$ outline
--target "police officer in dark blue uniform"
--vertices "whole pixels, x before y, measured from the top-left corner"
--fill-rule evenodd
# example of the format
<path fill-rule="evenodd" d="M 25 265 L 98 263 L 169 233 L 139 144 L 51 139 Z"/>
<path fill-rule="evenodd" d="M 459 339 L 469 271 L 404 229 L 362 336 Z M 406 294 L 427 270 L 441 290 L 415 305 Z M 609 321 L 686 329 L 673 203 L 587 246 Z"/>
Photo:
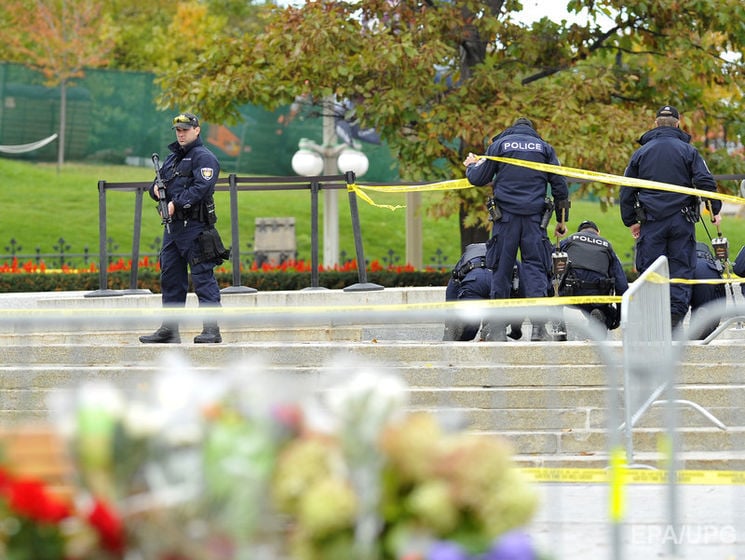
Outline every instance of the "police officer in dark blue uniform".
<path fill-rule="evenodd" d="M 702 283 L 693 285 L 690 305 L 692 317 L 699 312 L 704 306 L 724 303 L 726 298 L 726 292 L 724 284 L 708 284 Z M 696 246 L 696 255 L 695 280 L 716 279 L 721 280 L 724 269 L 723 263 L 715 259 L 708 245 L 697 241 Z M 689 338 L 703 340 L 719 326 L 719 318 L 712 318 L 711 322 L 704 326 L 697 332 L 692 332 Z"/>
<path fill-rule="evenodd" d="M 492 276 L 492 270 L 486 267 L 486 261 L 487 243 L 474 243 L 468 245 L 458 262 L 454 267 L 446 289 L 446 301 L 490 299 Z M 472 341 L 476 336 L 480 327 L 480 321 L 468 323 L 454 319 L 446 323 L 443 337 L 443 341 Z M 513 297 L 524 297 L 519 286 L 519 271 L 516 264 L 513 276 Z M 522 337 L 521 323 L 516 321 L 511 326 L 509 336 L 516 340 Z"/>
<path fill-rule="evenodd" d="M 162 302 L 164 307 L 185 307 L 189 281 L 187 266 L 191 272 L 191 279 L 200 307 L 219 307 L 221 299 L 219 287 L 214 274 L 214 269 L 227 255 L 214 248 L 223 249 L 213 225 L 216 220 L 213 195 L 220 168 L 218 161 L 212 152 L 204 146 L 200 135 L 201 127 L 198 119 L 193 113 L 181 113 L 172 120 L 177 140 L 168 146 L 170 153 L 163 164 L 161 174 L 166 187 L 166 199 L 172 221 L 164 232 L 163 244 L 160 255 Z M 179 325 L 174 322 L 164 322 L 155 333 L 138 337 L 142 343 L 180 343 Z M 203 331 L 193 339 L 195 343 L 222 343 L 219 327 L 216 322 L 205 322 Z M 158 200 L 158 186 L 154 183 L 148 192 L 154 200 Z"/>
<path fill-rule="evenodd" d="M 550 255 L 545 251 L 547 234 L 541 226 L 542 218 L 551 199 L 546 196 L 548 185 L 556 208 L 556 236 L 563 236 L 566 232 L 565 222 L 568 218 L 569 203 L 567 182 L 563 176 L 482 158 L 469 154 L 464 163 L 468 180 L 474 185 L 482 186 L 492 182 L 493 196 L 489 203 L 492 225 L 492 239 L 487 254 L 487 266 L 493 269 L 491 297 L 496 299 L 509 298 L 513 271 L 519 248 L 522 264 L 521 281 L 527 298 L 547 296 L 551 271 Z M 518 159 L 546 164 L 560 165 L 554 148 L 539 135 L 529 119 L 522 117 L 493 139 L 485 155 Z M 531 340 L 545 340 L 547 336 L 544 325 L 534 325 Z M 502 324 L 488 330 L 496 341 L 501 339 Z"/>
<path fill-rule="evenodd" d="M 569 264 L 559 284 L 559 295 L 564 296 L 621 295 L 628 289 L 628 281 L 620 261 L 609 241 L 600 236 L 598 227 L 593 221 L 585 220 L 579 226 L 577 232 L 564 239 L 560 244 L 561 250 L 567 253 Z M 596 319 L 608 329 L 616 329 L 620 324 L 620 306 L 613 304 L 588 303 L 577 306 L 582 311 Z"/>
<path fill-rule="evenodd" d="M 644 273 L 661 254 L 667 256 L 670 278 L 694 279 L 696 260 L 695 222 L 700 218 L 700 200 L 696 197 L 660 190 L 635 187 L 620 187 L 620 208 L 622 220 L 636 240 L 636 268 Z M 678 109 L 667 104 L 657 111 L 655 120 L 656 128 L 646 132 L 639 140 L 641 147 L 633 153 L 624 176 L 655 181 L 712 192 L 716 192 L 716 183 L 702 156 L 690 143 L 691 136 L 680 129 L 680 118 Z M 670 286 L 671 310 L 671 321 L 673 328 L 678 327 L 688 311 L 691 297 L 691 286 L 683 283 L 675 283 Z M 721 222 L 721 201 L 711 199 L 713 223 L 718 226 Z"/>

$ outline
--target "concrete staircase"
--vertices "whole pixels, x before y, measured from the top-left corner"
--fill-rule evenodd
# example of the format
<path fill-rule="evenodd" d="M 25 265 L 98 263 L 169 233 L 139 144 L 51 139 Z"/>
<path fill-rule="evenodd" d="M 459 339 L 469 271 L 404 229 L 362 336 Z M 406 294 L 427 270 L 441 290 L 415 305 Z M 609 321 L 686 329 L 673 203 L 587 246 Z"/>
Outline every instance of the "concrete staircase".
<path fill-rule="evenodd" d="M 263 326 L 230 314 L 222 326 L 223 345 L 197 345 L 190 342 L 201 326 L 198 321 L 184 317 L 181 345 L 141 345 L 136 336 L 154 330 L 159 323 L 160 296 L 151 294 L 129 294 L 113 297 L 85 297 L 84 293 L 0 295 L 0 424 L 9 425 L 48 421 L 46 399 L 54 389 L 94 379 L 108 379 L 121 384 L 146 384 L 175 351 L 195 369 L 214 372 L 233 365 L 263 363 L 272 372 L 296 375 L 319 385 L 330 372 L 334 360 L 343 359 L 399 374 L 411 387 L 411 409 L 448 411 L 447 418 L 479 433 L 499 433 L 513 442 L 517 460 L 525 466 L 606 467 L 609 372 L 595 343 L 589 341 L 481 343 L 441 342 L 441 323 L 354 324 L 288 324 Z M 726 337 L 707 346 L 691 345 L 684 351 L 677 396 L 705 407 L 728 427 L 724 432 L 689 407 L 680 407 L 681 456 L 687 469 L 745 469 L 745 382 L 741 373 L 745 357 L 745 333 L 732 329 Z M 314 307 L 396 305 L 441 302 L 444 298 L 444 288 L 413 288 L 351 293 L 335 290 L 226 294 L 223 298 L 224 311 L 241 310 L 310 312 Z M 653 407 L 635 428 L 633 440 L 636 462 L 655 465 L 665 422 L 662 407 Z M 604 343 L 617 364 L 623 363 L 622 344 L 619 338 Z M 186 308 L 197 307 L 191 295 Z"/>

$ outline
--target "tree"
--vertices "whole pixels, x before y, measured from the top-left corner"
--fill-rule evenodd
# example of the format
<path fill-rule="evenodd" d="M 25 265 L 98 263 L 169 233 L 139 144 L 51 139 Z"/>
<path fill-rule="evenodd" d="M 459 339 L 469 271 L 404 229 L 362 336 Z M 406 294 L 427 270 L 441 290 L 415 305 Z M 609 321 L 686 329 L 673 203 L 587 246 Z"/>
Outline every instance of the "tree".
<path fill-rule="evenodd" d="M 708 131 L 724 128 L 731 139 L 745 133 L 745 124 L 741 118 L 745 5 L 739 0 L 656 0 L 629 3 L 624 0 L 569 0 L 566 5 L 571 13 L 586 9 L 590 16 L 586 25 L 542 19 L 528 26 L 514 19 L 521 3 L 516 0 L 424 0 L 404 3 L 385 0 L 308 2 L 299 7 L 256 6 L 249 27 L 237 34 L 232 26 L 221 25 L 220 1 L 189 7 L 201 24 L 199 37 L 178 37 L 186 46 L 165 56 L 160 82 L 163 87 L 162 105 L 195 107 L 209 120 L 228 123 L 238 117 L 237 107 L 249 103 L 275 110 L 303 95 L 319 100 L 333 96 L 354 101 L 361 127 L 375 127 L 399 159 L 402 176 L 413 181 L 463 177 L 462 159 L 469 150 L 481 154 L 490 137 L 522 115 L 531 117 L 566 165 L 621 174 L 639 135 L 651 126 L 655 109 L 663 103 L 675 103 L 684 113 L 683 127 L 703 142 Z M 445 193 L 434 214 L 447 215 L 457 212 L 462 216 L 462 245 L 486 234 L 483 206 L 486 191 L 470 189 Z M 745 169 L 743 161 L 721 150 L 711 156 L 718 173 Z M 582 187 L 605 200 L 612 200 L 617 187 L 588 183 Z M 183 13 L 174 19 L 172 30 L 184 19 Z"/>
<path fill-rule="evenodd" d="M 95 67 L 105 65 L 107 58 L 107 37 L 102 33 L 100 3 L 93 0 L 6 0 L 3 6 L 5 34 L 5 52 L 10 58 L 42 73 L 45 78 L 45 85 L 52 87 L 60 86 L 60 106 L 58 152 L 58 170 L 64 164 L 67 88 L 74 78 L 83 77 L 85 67 Z"/>

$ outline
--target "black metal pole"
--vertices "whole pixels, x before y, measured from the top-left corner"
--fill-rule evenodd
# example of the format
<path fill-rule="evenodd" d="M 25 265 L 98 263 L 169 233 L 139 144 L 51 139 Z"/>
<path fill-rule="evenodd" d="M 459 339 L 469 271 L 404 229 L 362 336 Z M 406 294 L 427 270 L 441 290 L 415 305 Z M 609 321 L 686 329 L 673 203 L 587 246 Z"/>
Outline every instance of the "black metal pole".
<path fill-rule="evenodd" d="M 320 287 L 319 276 L 319 220 L 318 216 L 319 212 L 319 208 L 318 199 L 321 186 L 318 181 L 312 181 L 310 186 L 311 194 L 311 286 L 303 290 L 312 290 L 327 289 Z"/>
<path fill-rule="evenodd" d="M 139 265 L 139 257 L 141 237 L 143 198 L 144 189 L 139 187 L 136 190 L 133 233 L 132 252 L 132 262 L 130 276 L 130 286 L 126 293 L 153 293 L 148 289 L 138 289 L 137 284 Z"/>
<path fill-rule="evenodd" d="M 106 216 L 107 212 L 106 197 L 106 182 L 101 180 L 98 183 L 99 205 L 99 289 L 88 293 L 83 297 L 102 297 L 122 295 L 121 292 L 108 289 L 108 268 L 107 239 L 107 229 Z"/>
<path fill-rule="evenodd" d="M 385 289 L 380 285 L 367 282 L 366 264 L 363 247 L 356 193 L 353 189 L 348 188 L 349 203 L 353 230 L 358 272 L 358 283 L 345 287 L 343 291 L 371 291 Z M 356 179 L 355 173 L 348 170 L 345 174 L 345 180 L 348 186 L 355 183 Z"/>
<path fill-rule="evenodd" d="M 230 207 L 231 233 L 231 246 L 232 280 L 232 285 L 221 290 L 221 293 L 254 293 L 259 290 L 251 287 L 241 285 L 240 258 L 240 247 L 238 221 L 238 197 L 237 178 L 235 174 L 229 174 Z"/>

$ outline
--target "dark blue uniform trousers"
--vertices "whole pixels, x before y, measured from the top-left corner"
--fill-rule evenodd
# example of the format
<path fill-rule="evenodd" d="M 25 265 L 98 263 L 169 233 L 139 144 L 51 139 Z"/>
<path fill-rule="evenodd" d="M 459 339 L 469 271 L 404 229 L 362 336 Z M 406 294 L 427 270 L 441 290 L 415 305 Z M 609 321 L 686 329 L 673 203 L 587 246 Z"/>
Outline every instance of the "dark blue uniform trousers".
<path fill-rule="evenodd" d="M 695 224 L 689 222 L 681 212 L 677 212 L 671 216 L 660 220 L 648 220 L 641 227 L 640 236 L 637 241 L 636 250 L 636 264 L 640 274 L 648 269 L 660 255 L 667 256 L 670 278 L 693 279 L 696 265 L 696 253 Z M 688 312 L 692 288 L 690 284 L 672 283 L 670 286 L 671 314 L 683 317 Z"/>
<path fill-rule="evenodd" d="M 547 296 L 548 292 L 551 263 L 551 255 L 547 248 L 550 244 L 544 230 L 540 228 L 541 215 L 522 216 L 503 211 L 501 220 L 493 224 L 492 241 L 488 244 L 486 260 L 487 266 L 493 269 L 491 295 L 492 299 L 505 299 L 510 297 L 513 270 L 519 248 L 521 257 L 520 283 L 527 298 Z"/>
<path fill-rule="evenodd" d="M 467 273 L 465 277 L 459 282 L 451 278 L 446 289 L 446 301 L 465 300 L 472 300 L 489 299 L 491 284 L 492 272 L 485 268 L 475 268 Z M 480 327 L 480 321 L 461 324 L 462 330 L 457 340 L 466 341 L 473 340 L 478 332 Z M 457 325 L 450 326 L 457 331 Z"/>
<path fill-rule="evenodd" d="M 162 301 L 164 307 L 181 307 L 185 305 L 189 284 L 189 278 L 188 274 L 189 258 L 195 241 L 205 226 L 199 221 L 174 221 L 171 225 L 171 234 L 164 230 L 164 241 L 160 256 Z M 191 278 L 195 293 L 201 306 L 220 306 L 220 293 L 218 284 L 214 275 L 215 262 L 204 262 L 191 266 Z"/>

